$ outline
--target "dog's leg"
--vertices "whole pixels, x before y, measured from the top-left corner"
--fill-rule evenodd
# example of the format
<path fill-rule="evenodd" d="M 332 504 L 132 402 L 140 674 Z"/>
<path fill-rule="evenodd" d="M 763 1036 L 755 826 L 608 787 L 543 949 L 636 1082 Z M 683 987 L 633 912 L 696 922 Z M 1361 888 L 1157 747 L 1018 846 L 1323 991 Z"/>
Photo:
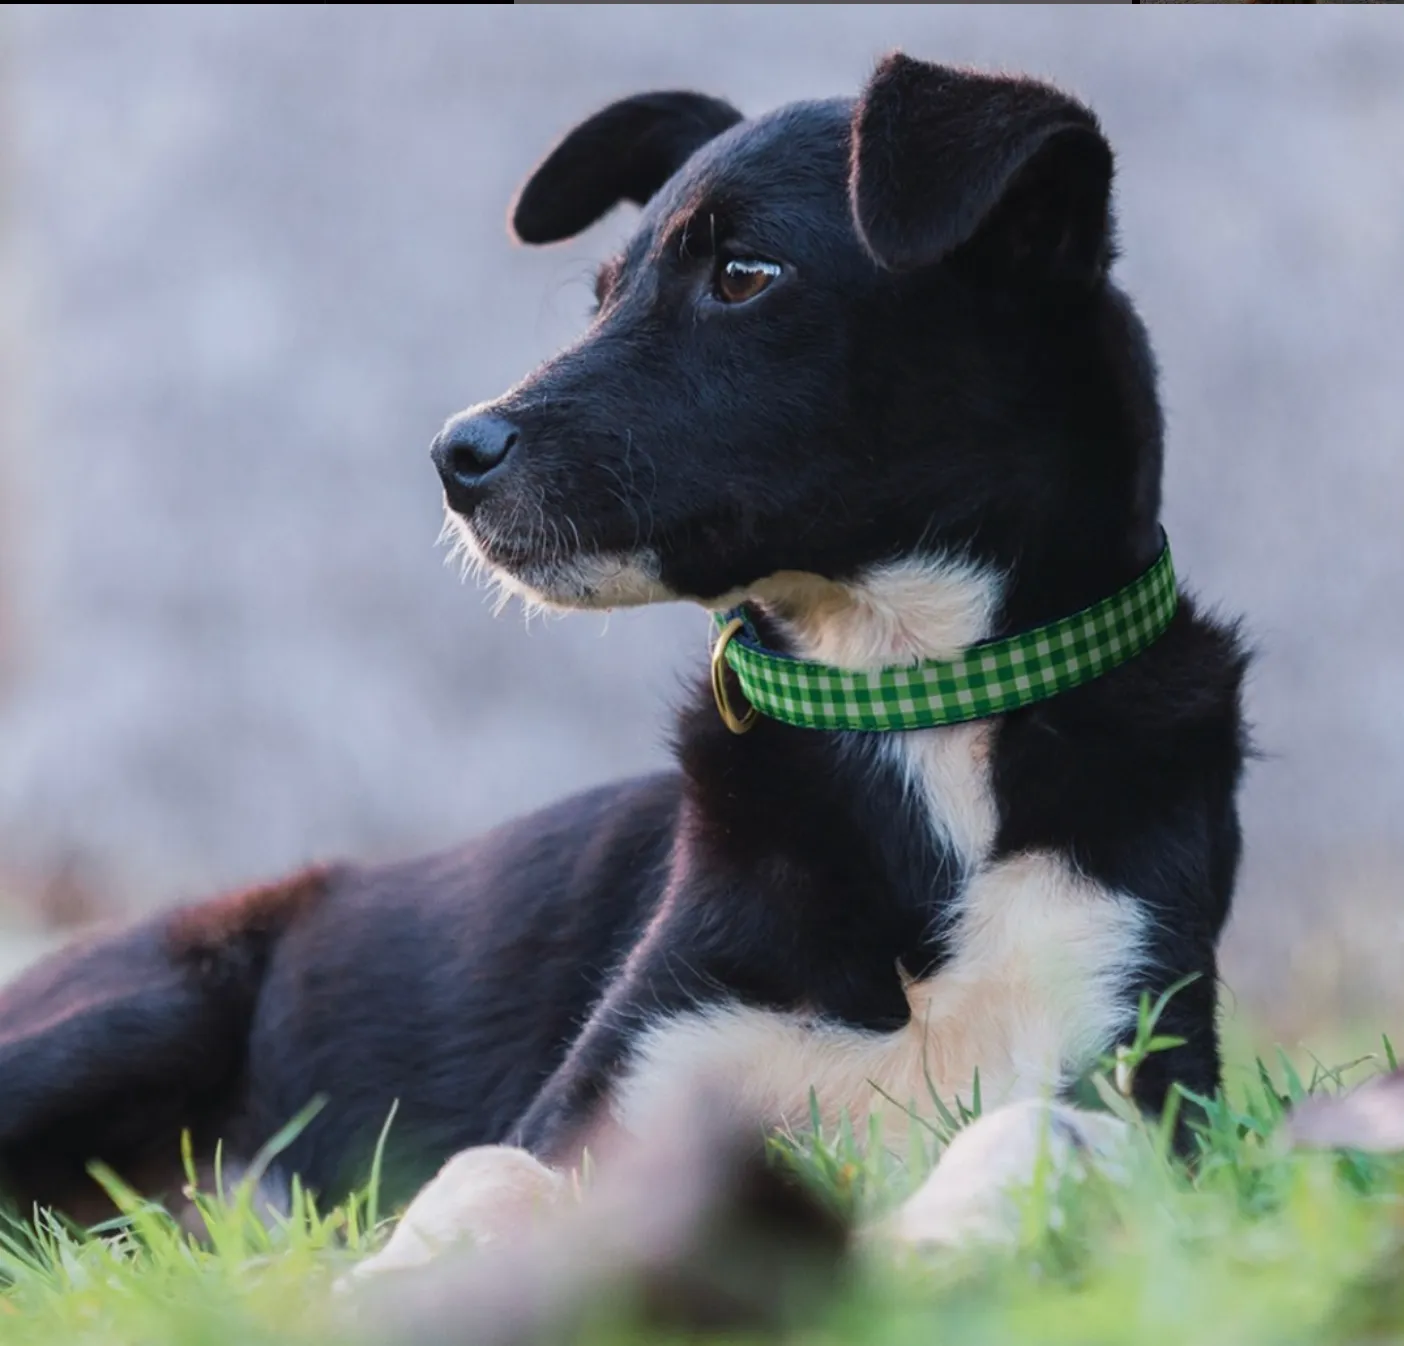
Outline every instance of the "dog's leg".
<path fill-rule="evenodd" d="M 1145 1116 L 1160 1117 L 1175 1084 L 1210 1098 L 1221 1084 L 1221 1065 L 1217 1025 L 1218 977 L 1212 946 L 1193 956 L 1177 950 L 1175 961 L 1167 957 L 1157 979 L 1151 980 L 1145 988 L 1152 999 L 1180 978 L 1176 967 L 1191 969 L 1198 975 L 1171 996 L 1156 1024 L 1156 1033 L 1182 1039 L 1180 1045 L 1149 1055 L 1137 1069 L 1129 1091 L 1131 1099 Z M 1187 1100 L 1181 1101 L 1174 1143 L 1183 1157 L 1193 1154 L 1193 1134 L 1188 1125 L 1198 1110 Z M 1136 1027 L 1129 1024 L 1120 1045 L 1130 1044 Z"/>
<path fill-rule="evenodd" d="M 578 1161 L 586 1145 L 609 1136 L 608 1106 L 610 1086 L 626 1058 L 631 1035 L 626 1027 L 682 1007 L 701 988 L 654 964 L 645 952 L 618 980 L 595 1011 L 569 1055 L 545 1085 L 516 1130 L 517 1145 L 479 1146 L 456 1155 L 412 1201 L 386 1247 L 354 1268 L 353 1276 L 364 1277 L 428 1261 L 444 1245 L 462 1240 L 481 1243 L 498 1241 L 530 1226 L 533 1215 L 553 1206 L 570 1187 L 564 1174 Z"/>
<path fill-rule="evenodd" d="M 185 1178 L 179 1159 L 181 1131 L 191 1132 L 198 1158 L 211 1158 L 216 1141 L 224 1141 L 225 1171 L 262 1141 L 244 1122 L 244 1072 L 249 1033 L 270 959 L 282 935 L 328 899 L 335 875 L 314 869 L 280 882 L 201 902 L 78 941 L 31 967 L 0 992 L 0 1182 L 23 1211 L 38 1203 L 93 1222 L 111 1215 L 110 1203 L 87 1169 L 91 1160 L 101 1160 L 147 1196 L 177 1199 Z M 259 1203 L 276 1209 L 282 1198 L 270 1180 L 259 1194 Z"/>
<path fill-rule="evenodd" d="M 492 1243 L 530 1226 L 534 1216 L 553 1207 L 567 1187 L 561 1173 L 547 1167 L 523 1149 L 506 1146 L 478 1146 L 455 1155 L 411 1202 L 384 1248 L 352 1269 L 352 1276 L 362 1277 L 424 1264 L 445 1247 L 461 1241 L 483 1244 Z"/>
<path fill-rule="evenodd" d="M 1055 1194 L 1067 1183 L 1079 1181 L 1095 1171 L 1114 1179 L 1126 1171 L 1132 1136 L 1121 1120 L 1055 1102 L 1026 1100 L 991 1111 L 959 1132 L 926 1182 L 895 1213 L 869 1231 L 869 1238 L 922 1246 L 962 1246 L 1013 1243 L 1018 1237 L 1021 1214 L 1020 1195 L 1041 1177 Z M 412 1202 L 385 1248 L 354 1268 L 350 1276 L 360 1278 L 421 1265 L 449 1245 L 466 1240 L 482 1246 L 529 1230 L 535 1217 L 551 1212 L 570 1189 L 565 1178 L 521 1148 L 483 1145 L 455 1156 Z"/>
<path fill-rule="evenodd" d="M 1055 1192 L 1065 1180 L 1077 1181 L 1094 1170 L 1114 1178 L 1125 1169 L 1132 1137 L 1125 1124 L 1108 1114 L 1092 1113 L 1062 1103 L 1029 1100 L 997 1109 L 959 1132 L 924 1185 L 874 1232 L 910 1243 L 950 1245 L 978 1242 L 1008 1243 L 1017 1237 L 1019 1220 L 1018 1193 L 1038 1178 L 1040 1167 Z M 1131 1089 L 1132 1100 L 1148 1116 L 1160 1116 L 1174 1081 L 1211 1095 L 1219 1081 L 1219 1056 L 1215 1012 L 1217 981 L 1213 950 L 1200 951 L 1198 975 L 1170 998 L 1157 1024 L 1157 1030 L 1183 1038 L 1183 1045 L 1150 1055 L 1137 1070 Z M 1183 1109 L 1176 1141 L 1183 1150 L 1190 1140 Z M 1152 985 L 1152 995 L 1177 979 L 1163 972 L 1164 986 Z M 1135 1026 L 1128 1026 L 1123 1039 L 1129 1041 Z"/>
<path fill-rule="evenodd" d="M 1062 1103 L 1031 1099 L 996 1109 L 966 1126 L 954 1137 L 929 1178 L 896 1212 L 873 1230 L 875 1236 L 917 1245 L 957 1245 L 1014 1242 L 1020 1230 L 1020 1193 L 1042 1177 L 1055 1193 L 1064 1182 L 1081 1180 L 1094 1170 L 1114 1177 L 1125 1169 L 1132 1135 L 1125 1123 L 1110 1115 L 1088 1112 Z"/>

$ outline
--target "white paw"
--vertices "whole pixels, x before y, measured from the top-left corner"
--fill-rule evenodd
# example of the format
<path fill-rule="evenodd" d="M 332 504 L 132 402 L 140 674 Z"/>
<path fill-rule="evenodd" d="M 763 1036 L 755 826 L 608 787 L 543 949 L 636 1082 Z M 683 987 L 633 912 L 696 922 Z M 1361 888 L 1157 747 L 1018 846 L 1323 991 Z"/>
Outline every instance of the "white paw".
<path fill-rule="evenodd" d="M 1007 1105 L 977 1119 L 956 1135 L 925 1184 L 874 1232 L 906 1243 L 930 1245 L 1008 1244 L 1018 1240 L 1021 1216 L 1019 1194 L 1037 1179 L 1042 1164 L 1055 1191 L 1064 1180 L 1083 1178 L 1093 1168 L 1114 1177 L 1124 1170 L 1131 1135 L 1124 1123 L 1111 1116 L 1035 1099 Z"/>
<path fill-rule="evenodd" d="M 336 1287 L 346 1289 L 350 1277 L 358 1278 L 424 1264 L 447 1246 L 467 1239 L 479 1245 L 502 1239 L 529 1226 L 535 1214 L 554 1205 L 566 1187 L 562 1175 L 544 1166 L 525 1150 L 503 1146 L 481 1146 L 454 1155 L 411 1202 L 384 1248 L 360 1263 Z"/>

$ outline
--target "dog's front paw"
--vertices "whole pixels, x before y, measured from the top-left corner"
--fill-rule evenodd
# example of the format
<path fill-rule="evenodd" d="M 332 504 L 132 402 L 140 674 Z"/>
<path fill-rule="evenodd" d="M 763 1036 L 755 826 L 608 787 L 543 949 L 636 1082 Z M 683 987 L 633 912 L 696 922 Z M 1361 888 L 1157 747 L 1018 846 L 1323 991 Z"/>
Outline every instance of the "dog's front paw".
<path fill-rule="evenodd" d="M 481 1146 L 456 1154 L 411 1202 L 384 1248 L 354 1267 L 349 1277 L 359 1278 L 419 1265 L 430 1260 L 444 1247 L 463 1241 L 482 1244 L 505 1238 L 528 1226 L 535 1215 L 555 1204 L 566 1187 L 562 1175 L 544 1166 L 525 1150 L 503 1146 Z M 337 1288 L 346 1288 L 350 1278 L 343 1278 Z"/>
<path fill-rule="evenodd" d="M 1018 1239 L 1021 1215 L 1019 1195 L 1043 1174 L 1056 1192 L 1065 1181 L 1077 1181 L 1095 1170 L 1114 1178 L 1125 1171 L 1131 1134 L 1125 1124 L 1110 1115 L 1091 1113 L 1062 1104 L 1029 1100 L 997 1109 L 971 1123 L 954 1137 L 930 1177 L 875 1233 L 915 1245 L 1009 1244 Z M 1051 1218 L 1060 1218 L 1055 1204 Z"/>

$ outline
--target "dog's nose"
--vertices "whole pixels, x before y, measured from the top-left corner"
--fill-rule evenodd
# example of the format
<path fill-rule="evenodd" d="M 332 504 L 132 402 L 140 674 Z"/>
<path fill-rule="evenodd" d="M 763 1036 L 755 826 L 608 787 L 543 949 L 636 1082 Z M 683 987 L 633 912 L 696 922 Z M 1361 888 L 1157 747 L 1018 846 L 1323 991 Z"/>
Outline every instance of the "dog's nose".
<path fill-rule="evenodd" d="M 513 424 L 502 417 L 486 413 L 469 414 L 452 419 L 431 444 L 431 457 L 450 496 L 450 504 L 454 495 L 473 490 L 483 484 L 484 479 L 505 461 L 519 439 L 519 431 Z"/>

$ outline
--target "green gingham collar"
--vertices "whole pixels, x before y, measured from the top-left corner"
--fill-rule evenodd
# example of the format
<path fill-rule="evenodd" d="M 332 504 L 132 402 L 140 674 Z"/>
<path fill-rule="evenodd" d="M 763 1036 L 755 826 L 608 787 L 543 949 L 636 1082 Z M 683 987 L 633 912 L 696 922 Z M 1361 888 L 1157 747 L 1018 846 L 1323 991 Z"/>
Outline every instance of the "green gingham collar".
<path fill-rule="evenodd" d="M 879 732 L 927 728 L 994 716 L 1028 706 L 1096 678 L 1139 654 L 1166 630 L 1177 608 L 1177 588 L 1168 541 L 1152 565 L 1123 589 L 1074 614 L 1012 636 L 971 646 L 951 660 L 930 660 L 862 672 L 791 658 L 763 647 L 743 605 L 715 618 L 719 633 L 713 655 L 712 678 L 719 711 L 729 728 L 740 734 L 753 725 L 757 712 L 798 727 Z M 750 708 L 734 709 L 722 666 L 724 660 L 734 673 Z"/>

